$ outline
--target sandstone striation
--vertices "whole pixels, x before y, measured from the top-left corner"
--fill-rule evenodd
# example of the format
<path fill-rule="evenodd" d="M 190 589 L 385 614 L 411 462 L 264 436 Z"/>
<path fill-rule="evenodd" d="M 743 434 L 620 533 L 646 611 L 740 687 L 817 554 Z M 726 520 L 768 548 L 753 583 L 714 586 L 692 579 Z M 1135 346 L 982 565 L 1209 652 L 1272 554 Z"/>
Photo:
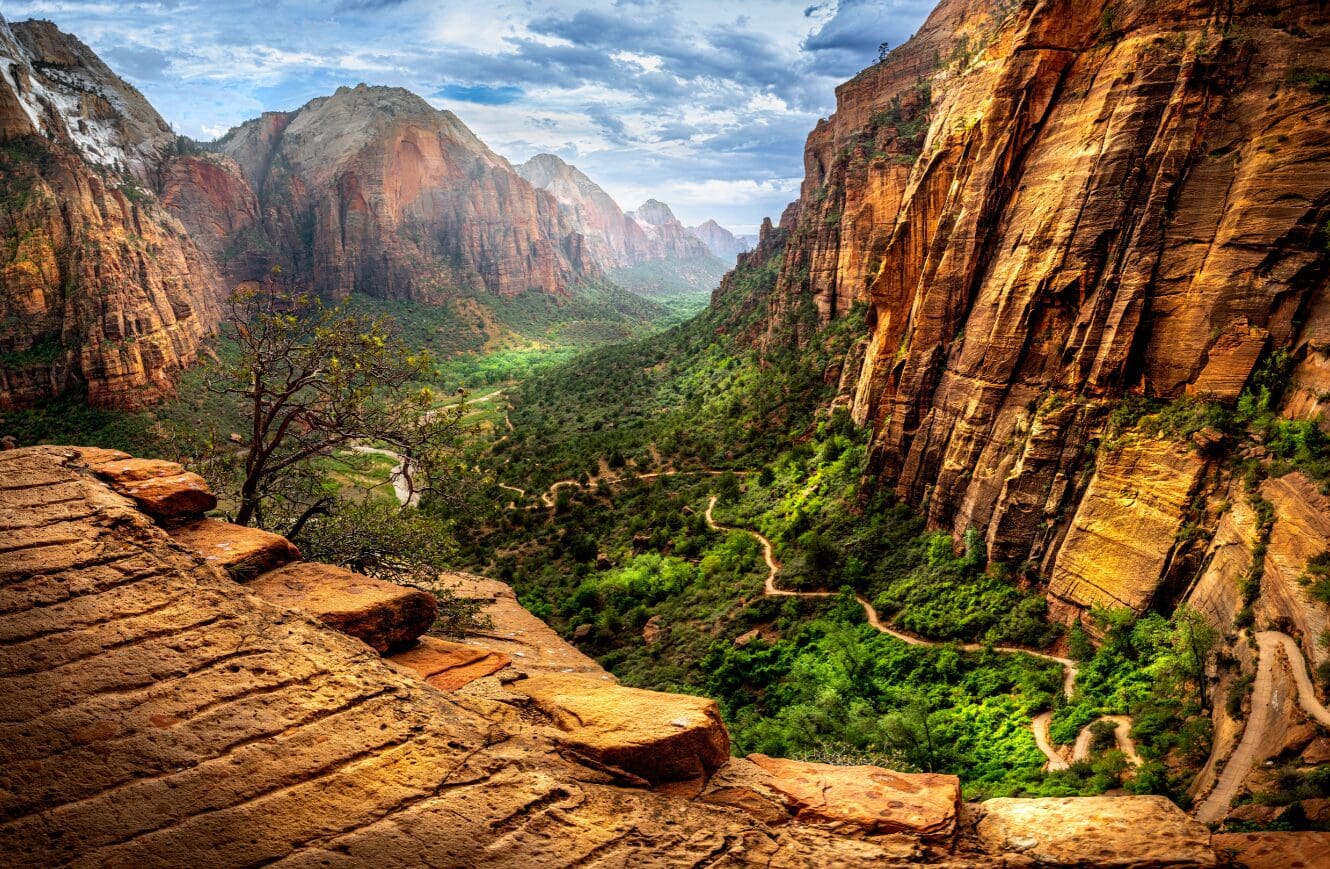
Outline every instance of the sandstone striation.
<path fill-rule="evenodd" d="M 431 685 L 445 691 L 454 691 L 502 670 L 511 664 L 511 659 L 506 655 L 472 645 L 448 641 L 426 636 L 415 646 L 389 656 L 392 662 L 411 671 Z"/>

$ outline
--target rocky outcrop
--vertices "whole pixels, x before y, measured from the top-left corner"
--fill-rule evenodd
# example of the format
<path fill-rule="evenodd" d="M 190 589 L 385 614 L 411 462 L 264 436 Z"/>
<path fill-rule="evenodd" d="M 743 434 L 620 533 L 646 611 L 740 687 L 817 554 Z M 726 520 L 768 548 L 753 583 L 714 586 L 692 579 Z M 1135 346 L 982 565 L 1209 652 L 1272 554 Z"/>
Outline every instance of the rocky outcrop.
<path fill-rule="evenodd" d="M 432 627 L 438 616 L 438 603 L 428 592 L 365 576 L 326 564 L 299 562 L 263 574 L 247 585 L 248 591 L 272 603 L 309 613 L 328 626 L 361 640 L 381 654 L 410 645 Z"/>
<path fill-rule="evenodd" d="M 268 113 L 231 131 L 216 144 L 258 195 L 260 227 L 228 238 L 228 268 L 234 278 L 254 278 L 273 264 L 305 278 L 316 293 L 337 300 L 355 291 L 382 298 L 437 303 L 468 292 L 487 292 L 509 297 L 531 292 L 559 295 L 600 274 L 580 236 L 567 222 L 553 197 L 536 189 L 482 142 L 451 112 L 435 110 L 420 97 L 401 89 L 358 85 L 312 101 L 291 113 Z M 220 223 L 246 225 L 243 217 L 222 219 L 209 204 L 215 200 L 248 203 L 247 195 L 227 165 L 213 164 L 206 169 L 219 177 L 191 179 L 175 188 L 172 204 L 197 233 L 208 234 Z"/>
<path fill-rule="evenodd" d="M 750 245 L 745 241 L 737 237 L 728 230 L 718 224 L 713 218 L 696 227 L 688 227 L 688 232 L 696 238 L 703 242 L 712 255 L 723 260 L 731 261 L 740 254 L 750 249 Z"/>
<path fill-rule="evenodd" d="M 0 259 L 0 409 L 30 404 L 72 390 L 86 391 L 88 403 L 99 406 L 140 406 L 172 393 L 174 375 L 196 359 L 201 341 L 218 324 L 220 286 L 215 271 L 178 222 L 159 206 L 150 190 L 176 138 L 138 92 L 111 73 L 85 45 L 46 22 L 24 22 L 11 28 L 0 18 L 0 203 L 0 237 L 6 241 Z"/>
<path fill-rule="evenodd" d="M 1027 856 L 1038 865 L 1114 867 L 1136 867 L 1217 864 L 1207 828 L 1187 816 L 1163 796 L 1019 799 L 999 798 L 981 804 L 982 817 L 977 824 L 977 837 L 991 853 L 1012 853 Z"/>
<path fill-rule="evenodd" d="M 235 580 L 243 581 L 300 559 L 300 554 L 296 547 L 282 536 L 256 528 L 241 526 L 215 519 L 201 519 L 170 531 L 172 538 L 182 545 L 198 553 L 205 562 L 222 570 Z"/>
<path fill-rule="evenodd" d="M 515 625 L 491 604 L 495 633 L 451 643 L 430 638 L 386 661 L 364 642 L 333 629 L 304 608 L 314 596 L 268 601 L 233 580 L 190 541 L 173 538 L 95 472 L 90 462 L 125 462 L 103 452 L 41 447 L 0 452 L 0 650 L 7 709 L 0 730 L 0 848 L 34 865 L 176 865 L 182 852 L 197 866 L 296 865 L 395 866 L 532 866 L 641 865 L 897 866 L 1124 865 L 1210 866 L 1209 835 L 1160 798 L 1004 800 L 958 809 L 955 778 L 727 756 L 728 741 L 711 700 L 629 689 L 591 676 L 550 672 L 550 661 L 506 656 L 491 648 Z M 1120 849 L 1110 856 L 1102 844 L 1111 835 Z M 528 642 L 563 644 L 552 634 Z"/>

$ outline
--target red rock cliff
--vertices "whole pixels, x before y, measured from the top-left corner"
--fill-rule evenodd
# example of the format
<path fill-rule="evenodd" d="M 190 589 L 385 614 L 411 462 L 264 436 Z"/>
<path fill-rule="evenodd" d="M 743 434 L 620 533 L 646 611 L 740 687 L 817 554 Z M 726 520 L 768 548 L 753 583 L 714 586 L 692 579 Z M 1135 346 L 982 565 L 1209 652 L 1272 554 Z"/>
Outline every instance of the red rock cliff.
<path fill-rule="evenodd" d="M 487 291 L 510 297 L 527 292 L 559 294 L 600 273 L 552 196 L 533 187 L 449 112 L 438 111 L 407 90 L 357 86 L 314 101 L 292 113 L 269 113 L 232 131 L 218 145 L 258 196 L 262 226 L 247 232 L 243 218 L 232 230 L 224 264 L 233 277 L 248 278 L 260 267 L 280 264 L 310 278 L 314 290 L 337 299 L 356 291 L 383 298 L 435 302 L 465 291 Z M 224 221 L 215 216 L 213 192 L 225 187 L 221 197 L 244 204 L 248 200 L 235 173 L 223 183 L 183 185 L 173 203 L 194 231 L 209 233 Z"/>
<path fill-rule="evenodd" d="M 176 138 L 136 90 L 113 75 L 83 44 L 45 22 L 26 22 L 11 29 L 0 18 L 0 167 L 0 237 L 6 242 L 0 264 L 0 409 L 28 404 L 75 388 L 86 388 L 89 403 L 102 406 L 136 406 L 171 392 L 173 373 L 194 360 L 202 339 L 217 324 L 219 284 L 210 263 L 149 190 Z"/>
<path fill-rule="evenodd" d="M 1288 347 L 1301 362 L 1291 414 L 1319 413 L 1324 361 L 1325 226 L 1330 211 L 1330 107 L 1316 75 L 1330 68 L 1330 22 L 1322 4 L 1119 0 L 1094 2 L 1045 1 L 1014 4 L 943 3 L 915 39 L 838 90 L 838 110 L 809 136 L 805 187 L 795 207 L 769 334 L 816 313 L 823 322 L 865 301 L 870 342 L 852 395 L 855 419 L 874 426 L 874 469 L 940 528 L 985 530 L 993 557 L 1036 565 L 1068 602 L 1147 604 L 1175 561 L 1175 536 L 1213 467 L 1194 447 L 1141 441 L 1094 458 L 1107 414 L 1130 392 L 1171 401 L 1191 394 L 1232 402 L 1265 349 Z M 1105 530 L 1126 525 L 1138 530 L 1116 537 Z"/>

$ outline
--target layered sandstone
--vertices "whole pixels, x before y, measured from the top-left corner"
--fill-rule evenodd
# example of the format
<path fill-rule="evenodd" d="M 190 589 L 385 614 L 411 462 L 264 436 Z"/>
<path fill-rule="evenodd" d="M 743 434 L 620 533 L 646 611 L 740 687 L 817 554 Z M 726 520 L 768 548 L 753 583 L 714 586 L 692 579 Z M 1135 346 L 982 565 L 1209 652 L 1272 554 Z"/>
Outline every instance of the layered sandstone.
<path fill-rule="evenodd" d="M 216 145 L 258 196 L 262 224 L 250 237 L 232 236 L 228 267 L 235 278 L 255 278 L 261 269 L 275 265 L 307 278 L 316 293 L 337 300 L 355 291 L 382 298 L 436 303 L 469 292 L 487 292 L 509 297 L 531 292 L 560 295 L 599 274 L 579 235 L 567 222 L 554 198 L 532 186 L 483 143 L 453 113 L 435 110 L 421 98 L 402 89 L 358 85 L 312 101 L 291 113 L 268 113 L 233 130 Z M 213 165 L 225 177 L 181 184 L 171 202 L 195 232 L 206 236 L 221 219 L 195 197 L 247 203 L 248 197 L 228 165 Z"/>
<path fill-rule="evenodd" d="M 991 4 L 946 0 L 914 39 L 837 90 L 837 111 L 808 136 L 802 194 L 782 221 L 787 241 L 764 341 L 807 340 L 813 326 L 867 303 L 868 347 L 849 360 L 855 420 L 873 427 L 872 470 L 940 529 L 985 531 L 991 557 L 1035 568 L 1065 591 L 1093 576 L 1138 588 L 1073 601 L 1114 600 L 1139 606 L 1157 592 L 1189 504 L 1182 491 L 1163 499 L 1145 540 L 1139 563 L 1095 561 L 1115 546 L 1087 546 L 1089 525 L 1127 525 L 1139 518 L 1129 468 L 1116 493 L 1106 484 L 1122 458 L 1094 448 L 1106 433 L 1108 416 L 1126 396 L 1234 403 L 1265 353 L 1287 349 L 1296 363 L 1286 416 L 1312 420 L 1323 410 L 1330 331 L 1326 302 L 1325 198 L 1330 194 L 1330 108 L 1308 71 L 1330 67 L 1330 24 L 1313 3 L 1237 4 L 1222 15 L 1189 0 Z M 1188 458 L 1177 467 L 1181 488 L 1215 469 Z"/>
<path fill-rule="evenodd" d="M 200 343 L 218 324 L 220 286 L 214 269 L 176 220 L 159 206 L 149 188 L 176 138 L 138 92 L 111 73 L 85 45 L 46 22 L 24 22 L 11 28 L 0 18 L 0 170 L 0 236 L 7 242 L 0 263 L 0 409 L 26 405 L 72 390 L 86 391 L 88 403 L 99 406 L 140 406 L 172 393 L 174 374 L 197 359 Z"/>

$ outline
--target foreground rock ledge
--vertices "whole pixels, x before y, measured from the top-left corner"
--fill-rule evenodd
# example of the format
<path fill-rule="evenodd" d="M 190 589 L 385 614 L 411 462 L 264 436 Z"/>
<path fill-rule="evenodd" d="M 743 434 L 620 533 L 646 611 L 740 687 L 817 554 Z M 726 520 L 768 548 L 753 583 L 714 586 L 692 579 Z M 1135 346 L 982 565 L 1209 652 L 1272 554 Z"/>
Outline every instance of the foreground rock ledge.
<path fill-rule="evenodd" d="M 69 449 L 34 448 L 0 453 L 0 688 L 0 853 L 34 866 L 222 867 L 259 865 L 360 867 L 765 866 L 788 867 L 1009 866 L 1213 866 L 1207 834 L 1161 798 L 994 802 L 963 811 L 956 837 L 945 837 L 954 789 L 944 780 L 910 793 L 918 779 L 881 770 L 859 780 L 857 770 L 728 759 L 726 734 L 710 701 L 619 687 L 549 632 L 514 616 L 462 648 L 429 638 L 392 662 L 298 609 L 272 605 L 227 577 L 222 560 L 182 547 Z M 512 649 L 511 665 L 450 695 L 424 681 L 457 669 L 499 667 L 506 654 L 486 643 Z M 712 770 L 713 787 L 643 784 Z M 212 542 L 225 543 L 241 530 L 216 522 Z M 818 807 L 806 789 L 826 785 L 826 800 Z M 586 675 L 553 672 L 555 666 L 586 668 Z M 511 599 L 495 591 L 494 608 Z"/>
<path fill-rule="evenodd" d="M 1021 799 L 1003 798 L 990 800 L 979 805 L 983 815 L 977 826 L 978 837 L 987 851 L 993 854 L 1020 853 L 1040 865 L 1109 867 L 1206 866 L 1217 864 L 1208 829 L 1164 797 L 1155 796 L 1101 797 Z"/>

